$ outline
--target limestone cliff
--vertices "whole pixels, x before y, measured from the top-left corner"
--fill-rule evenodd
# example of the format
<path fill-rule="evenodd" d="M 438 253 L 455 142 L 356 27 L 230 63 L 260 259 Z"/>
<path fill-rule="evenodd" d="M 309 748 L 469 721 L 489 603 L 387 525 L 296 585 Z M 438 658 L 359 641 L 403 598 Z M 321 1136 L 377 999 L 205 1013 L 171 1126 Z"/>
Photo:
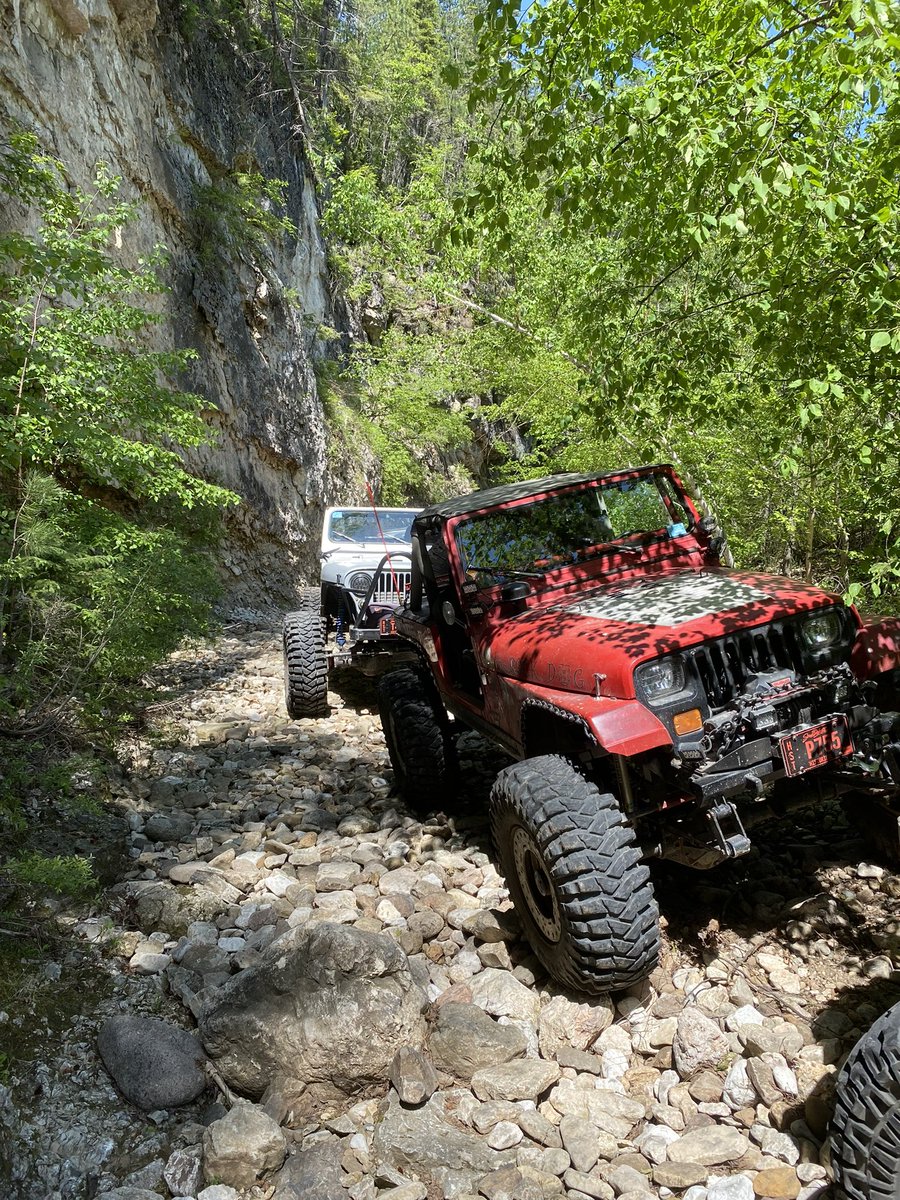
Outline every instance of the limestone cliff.
<path fill-rule="evenodd" d="M 169 294 L 162 299 L 161 345 L 195 348 L 198 356 L 186 385 L 210 399 L 219 442 L 194 456 L 203 474 L 237 491 L 245 502 L 232 518 L 224 559 L 247 603 L 282 602 L 298 579 L 317 573 L 316 545 L 321 511 L 330 498 L 352 499 L 353 483 L 335 480 L 329 470 L 326 427 L 312 364 L 323 352 L 317 330 L 347 323 L 331 292 L 313 182 L 288 111 L 242 55 L 196 29 L 186 42 L 175 0 L 20 0 L 3 4 L 0 19 L 0 128 L 15 122 L 37 133 L 43 145 L 62 161 L 73 182 L 88 187 L 100 160 L 123 180 L 122 196 L 137 205 L 138 219 L 123 231 L 123 253 L 136 257 L 160 243 L 169 249 Z M 286 181 L 285 197 L 292 231 L 272 238 L 244 236 L 232 184 L 238 171 Z"/>

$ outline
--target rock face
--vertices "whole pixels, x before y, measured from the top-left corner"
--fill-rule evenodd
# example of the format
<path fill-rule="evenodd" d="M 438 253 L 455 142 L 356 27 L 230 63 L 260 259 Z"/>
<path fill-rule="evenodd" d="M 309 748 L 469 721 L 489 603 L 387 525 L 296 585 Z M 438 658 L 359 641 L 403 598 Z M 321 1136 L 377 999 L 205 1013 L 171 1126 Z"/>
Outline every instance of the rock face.
<path fill-rule="evenodd" d="M 185 40 L 184 6 L 165 0 L 36 0 L 4 6 L 0 15 L 0 128 L 15 122 L 37 133 L 45 149 L 62 159 L 68 177 L 89 190 L 99 161 L 122 179 L 121 198 L 136 205 L 137 218 L 122 231 L 125 268 L 160 244 L 168 248 L 168 293 L 159 300 L 158 348 L 192 348 L 198 353 L 186 383 L 207 398 L 220 445 L 190 452 L 201 472 L 241 494 L 243 504 L 230 517 L 232 535 L 226 558 L 244 602 L 255 606 L 293 591 L 298 575 L 317 573 L 317 533 L 323 507 L 336 484 L 329 478 L 325 420 L 312 365 L 324 351 L 316 330 L 346 326 L 346 317 L 333 305 L 314 189 L 301 142 L 291 135 L 297 117 L 265 97 L 270 85 L 258 72 L 258 65 L 201 21 Z M 240 225 L 240 202 L 264 204 L 261 196 L 240 195 L 240 179 L 255 175 L 284 182 L 284 212 L 293 230 L 269 240 Z M 28 227 L 27 214 L 2 213 L 7 228 Z"/>
<path fill-rule="evenodd" d="M 295 928 L 272 943 L 258 963 L 230 981 L 199 1023 L 205 1047 L 228 1083 L 245 1094 L 259 1096 L 276 1073 L 287 1068 L 323 1098 L 360 1093 L 387 1080 L 395 1054 L 401 1046 L 422 1047 L 425 1030 L 423 1017 L 424 995 L 412 979 L 405 954 L 392 938 L 326 922 L 311 928 Z"/>
<path fill-rule="evenodd" d="M 207 1081 L 203 1068 L 203 1051 L 195 1035 L 152 1017 L 123 1016 L 109 1018 L 98 1034 L 98 1048 L 104 1063 L 119 1089 L 128 1100 L 146 1111 L 179 1107 L 194 1100 L 206 1087 Z"/>

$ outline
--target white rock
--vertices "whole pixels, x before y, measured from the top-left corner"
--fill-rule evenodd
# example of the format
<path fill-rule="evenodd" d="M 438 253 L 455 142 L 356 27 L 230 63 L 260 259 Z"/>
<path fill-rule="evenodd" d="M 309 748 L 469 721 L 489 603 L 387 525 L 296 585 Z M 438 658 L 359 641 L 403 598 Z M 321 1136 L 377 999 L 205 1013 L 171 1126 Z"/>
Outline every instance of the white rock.
<path fill-rule="evenodd" d="M 723 1177 L 708 1181 L 707 1192 L 707 1200 L 755 1200 L 753 1186 L 749 1178 L 741 1175 Z"/>
<path fill-rule="evenodd" d="M 783 1132 L 770 1128 L 766 1128 L 762 1132 L 758 1142 L 763 1153 L 793 1166 L 799 1162 L 800 1153 L 798 1145 L 791 1136 Z"/>
<path fill-rule="evenodd" d="M 601 1056 L 601 1077 L 607 1080 L 622 1080 L 630 1067 L 631 1054 L 617 1049 L 606 1049 Z"/>
<path fill-rule="evenodd" d="M 766 1055 L 765 1060 L 773 1059 L 770 1063 L 776 1085 L 787 1095 L 794 1096 L 799 1096 L 799 1086 L 796 1074 L 781 1055 Z"/>
<path fill-rule="evenodd" d="M 734 1032 L 744 1025 L 763 1025 L 765 1018 L 753 1005 L 743 1005 L 738 1008 L 725 1019 L 725 1025 L 728 1030 Z"/>
<path fill-rule="evenodd" d="M 670 1069 L 662 1072 L 656 1084 L 655 1091 L 656 1096 L 660 1104 L 667 1106 L 669 1090 L 680 1082 L 680 1078 L 675 1071 Z"/>
<path fill-rule="evenodd" d="M 509 973 L 498 969 L 489 968 L 483 970 L 473 978 L 471 985 L 473 1002 L 493 1016 L 506 1016 L 531 1022 L 534 1026 L 538 1023 L 540 1011 L 540 1000 L 537 994 Z"/>
<path fill-rule="evenodd" d="M 289 888 L 298 882 L 296 878 L 280 871 L 274 871 L 265 881 L 265 888 L 274 895 L 279 897 L 283 897 Z"/>
<path fill-rule="evenodd" d="M 730 1049 L 728 1040 L 716 1023 L 706 1016 L 696 1006 L 689 1006 L 680 1012 L 673 1050 L 675 1067 L 682 1079 L 688 1079 L 704 1067 L 716 1067 L 727 1055 Z"/>
<path fill-rule="evenodd" d="M 552 1059 L 560 1048 L 569 1047 L 579 1050 L 587 1050 L 611 1024 L 613 1017 L 613 1005 L 607 996 L 588 1003 L 576 1003 L 557 993 L 540 1012 L 539 1038 L 540 1050 L 543 1057 Z"/>
<path fill-rule="evenodd" d="M 747 1072 L 747 1065 L 744 1059 L 738 1058 L 733 1062 L 726 1075 L 723 1088 L 723 1100 L 733 1111 L 755 1105 L 757 1098 L 755 1090 L 749 1079 Z"/>
<path fill-rule="evenodd" d="M 631 1034 L 621 1025 L 611 1025 L 601 1033 L 594 1047 L 595 1051 L 617 1050 L 630 1056 L 632 1047 Z"/>
<path fill-rule="evenodd" d="M 520 1143 L 524 1136 L 520 1127 L 512 1122 L 506 1121 L 499 1121 L 490 1132 L 487 1139 L 489 1146 L 496 1150 L 506 1150 Z"/>

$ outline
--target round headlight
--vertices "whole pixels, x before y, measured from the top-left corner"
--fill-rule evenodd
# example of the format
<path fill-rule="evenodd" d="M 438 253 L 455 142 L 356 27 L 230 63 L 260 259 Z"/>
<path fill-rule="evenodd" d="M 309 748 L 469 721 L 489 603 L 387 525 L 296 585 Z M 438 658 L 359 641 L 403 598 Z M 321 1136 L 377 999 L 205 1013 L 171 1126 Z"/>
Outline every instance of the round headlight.
<path fill-rule="evenodd" d="M 842 631 L 842 622 L 838 611 L 834 609 L 818 613 L 805 621 L 801 628 L 801 635 L 806 646 L 812 650 L 826 649 L 834 645 L 840 640 Z"/>
<path fill-rule="evenodd" d="M 676 658 L 669 658 L 646 664 L 639 668 L 636 678 L 645 697 L 651 705 L 664 703 L 669 697 L 683 690 L 685 683 L 685 674 L 683 660 Z"/>
<path fill-rule="evenodd" d="M 352 593 L 363 594 L 367 592 L 372 580 L 372 575 L 361 571 L 355 572 L 349 576 L 347 586 Z"/>

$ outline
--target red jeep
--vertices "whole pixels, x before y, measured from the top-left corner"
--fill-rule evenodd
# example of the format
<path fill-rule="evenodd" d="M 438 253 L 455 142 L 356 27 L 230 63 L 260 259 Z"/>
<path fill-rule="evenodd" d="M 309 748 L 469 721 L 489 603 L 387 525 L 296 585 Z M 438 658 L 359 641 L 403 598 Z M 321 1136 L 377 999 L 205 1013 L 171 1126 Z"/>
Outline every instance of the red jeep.
<path fill-rule="evenodd" d="M 701 516 L 672 467 L 663 465 L 588 476 L 569 474 L 492 488 L 426 508 L 413 522 L 411 591 L 396 617 L 398 632 L 418 649 L 421 666 L 393 671 L 382 680 L 379 703 L 389 752 L 400 792 L 420 807 L 450 800 L 457 780 L 453 719 L 490 736 L 518 760 L 499 774 L 491 795 L 491 828 L 499 860 L 530 942 L 550 973 L 566 985 L 593 992 L 629 985 L 653 969 L 659 950 L 658 910 L 644 856 L 658 856 L 702 867 L 747 853 L 751 825 L 795 806 L 847 795 L 853 806 L 891 809 L 900 779 L 898 685 L 900 673 L 900 621 L 865 622 L 838 597 L 796 580 L 726 569 L 720 562 L 724 544 L 712 518 Z"/>

